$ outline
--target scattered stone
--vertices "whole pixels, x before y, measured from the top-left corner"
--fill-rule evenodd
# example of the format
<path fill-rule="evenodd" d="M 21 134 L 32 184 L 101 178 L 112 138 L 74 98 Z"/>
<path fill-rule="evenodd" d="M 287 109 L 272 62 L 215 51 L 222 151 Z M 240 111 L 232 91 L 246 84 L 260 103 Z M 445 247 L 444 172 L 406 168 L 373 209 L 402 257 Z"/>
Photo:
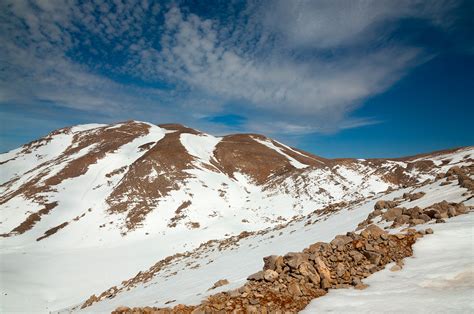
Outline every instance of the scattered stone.
<path fill-rule="evenodd" d="M 412 201 L 422 198 L 426 193 L 421 191 L 416 193 L 411 194 L 409 193 L 405 193 L 403 194 L 403 198 L 407 200 Z"/>
<path fill-rule="evenodd" d="M 214 285 L 209 289 L 207 290 L 212 290 L 225 285 L 229 284 L 229 281 L 226 279 L 221 279 L 214 283 Z"/>
<path fill-rule="evenodd" d="M 377 204 L 374 205 L 374 209 L 379 210 L 387 208 L 392 208 L 398 205 L 398 203 L 394 201 L 389 201 L 381 200 L 375 203 Z"/>
<path fill-rule="evenodd" d="M 354 288 L 358 290 L 363 290 L 367 288 L 369 286 L 366 284 L 363 283 L 356 285 Z"/>
<path fill-rule="evenodd" d="M 403 212 L 403 209 L 401 208 L 395 207 L 387 210 L 381 217 L 387 221 L 393 221 L 397 218 L 401 216 Z"/>
<path fill-rule="evenodd" d="M 414 219 L 410 220 L 410 225 L 415 225 L 424 224 L 425 222 L 425 220 L 421 219 Z"/>
<path fill-rule="evenodd" d="M 127 312 L 128 312 L 132 310 L 128 307 L 124 306 L 120 306 L 116 308 L 115 311 L 120 313 Z"/>
<path fill-rule="evenodd" d="M 395 265 L 391 267 L 390 270 L 390 271 L 394 272 L 399 271 L 403 268 L 399 265 Z"/>
<path fill-rule="evenodd" d="M 258 281 L 264 280 L 264 271 L 260 271 L 258 272 L 253 274 L 248 277 L 247 276 L 247 280 L 251 280 Z"/>

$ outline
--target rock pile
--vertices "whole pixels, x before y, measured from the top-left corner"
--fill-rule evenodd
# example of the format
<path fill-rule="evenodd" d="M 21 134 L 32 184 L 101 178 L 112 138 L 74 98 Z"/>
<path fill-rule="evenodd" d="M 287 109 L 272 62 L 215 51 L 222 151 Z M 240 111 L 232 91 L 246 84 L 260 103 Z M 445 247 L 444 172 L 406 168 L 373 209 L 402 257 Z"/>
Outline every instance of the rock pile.
<path fill-rule="evenodd" d="M 426 223 L 433 221 L 437 223 L 443 223 L 445 219 L 466 213 L 472 208 L 461 203 L 449 203 L 446 201 L 439 202 L 423 209 L 417 206 L 411 208 L 399 207 L 401 199 L 395 199 L 391 201 L 387 200 L 380 200 L 374 206 L 374 210 L 369 214 L 367 218 L 359 224 L 357 230 L 360 230 L 371 224 L 375 218 L 380 217 L 380 221 L 391 222 L 390 228 L 396 228 L 404 225 L 413 226 Z M 470 178 L 474 173 L 474 167 L 470 166 L 465 166 L 461 167 L 455 166 L 450 168 L 447 172 L 438 174 L 437 179 L 439 180 L 445 178 L 448 183 L 457 179 L 460 186 L 468 189 L 470 193 L 474 192 L 474 181 Z M 425 195 L 424 191 L 415 193 L 404 193 L 402 199 L 409 201 L 413 201 L 419 199 Z"/>
<path fill-rule="evenodd" d="M 437 179 L 446 179 L 446 183 L 457 180 L 459 185 L 464 188 L 469 190 L 467 191 L 474 192 L 474 180 L 470 177 L 474 176 L 474 164 L 467 166 L 461 166 L 463 167 L 455 166 L 451 167 L 445 174 L 441 173 L 437 175 Z"/>
<path fill-rule="evenodd" d="M 443 223 L 445 219 L 467 213 L 472 208 L 461 203 L 449 203 L 446 201 L 441 201 L 423 209 L 417 206 L 412 208 L 398 207 L 389 208 L 384 211 L 379 209 L 378 203 L 374 206 L 374 210 L 369 214 L 367 218 L 358 225 L 358 230 L 365 228 L 368 225 L 372 223 L 375 218 L 380 217 L 380 221 L 391 222 L 390 228 L 395 228 L 407 225 L 411 227 L 417 225 L 427 223 L 431 221 L 438 223 Z M 383 201 L 387 203 L 391 201 Z"/>
<path fill-rule="evenodd" d="M 401 259 L 412 255 L 412 244 L 425 233 L 408 229 L 408 233 L 392 235 L 374 225 L 370 225 L 359 234 L 350 232 L 345 235 L 338 235 L 329 243 L 319 242 L 312 245 L 301 252 L 289 253 L 283 256 L 269 256 L 264 258 L 264 266 L 262 270 L 248 277 L 248 281 L 243 287 L 231 291 L 218 293 L 209 297 L 199 305 L 195 306 L 178 305 L 173 308 L 117 308 L 113 313 L 192 313 L 245 312 L 249 313 L 286 312 L 293 313 L 302 310 L 312 299 L 326 294 L 328 289 L 335 288 L 344 288 L 352 286 L 359 289 L 365 288 L 362 279 L 379 270 L 383 269 L 386 264 L 394 262 L 402 266 Z"/>
<path fill-rule="evenodd" d="M 200 304 L 195 306 L 177 305 L 172 308 L 155 308 L 151 307 L 137 308 L 119 307 L 113 313 L 158 313 L 162 314 L 181 313 L 223 313 L 227 312 L 244 313 L 294 313 L 300 311 L 314 298 L 325 295 L 329 289 L 352 287 L 363 289 L 367 287 L 362 280 L 385 267 L 388 263 L 395 262 L 390 270 L 397 271 L 403 267 L 403 258 L 412 256 L 412 246 L 419 237 L 434 233 L 431 228 L 419 231 L 412 229 L 405 229 L 406 233 L 390 234 L 373 224 L 373 220 L 379 217 L 381 221 L 391 222 L 390 228 L 400 227 L 404 225 L 413 226 L 430 222 L 442 223 L 445 219 L 466 213 L 472 208 L 461 203 L 439 202 L 423 209 L 419 207 L 406 208 L 399 206 L 402 200 L 413 201 L 422 198 L 425 192 L 405 193 L 401 199 L 377 201 L 373 210 L 356 230 L 362 230 L 359 234 L 352 232 L 337 236 L 329 243 L 317 242 L 300 252 L 289 253 L 283 256 L 269 256 L 264 258 L 264 266 L 262 270 L 249 276 L 247 284 L 235 290 L 217 293 L 210 296 Z M 474 192 L 474 182 L 471 178 L 474 174 L 474 166 L 451 167 L 445 174 L 438 175 L 437 180 L 445 179 L 448 183 L 457 179 L 460 186 L 468 189 L 468 193 Z M 325 208 L 325 214 L 337 211 L 336 207 Z M 248 234 L 240 234 L 237 240 L 249 236 Z M 219 244 L 225 247 L 227 243 Z"/>

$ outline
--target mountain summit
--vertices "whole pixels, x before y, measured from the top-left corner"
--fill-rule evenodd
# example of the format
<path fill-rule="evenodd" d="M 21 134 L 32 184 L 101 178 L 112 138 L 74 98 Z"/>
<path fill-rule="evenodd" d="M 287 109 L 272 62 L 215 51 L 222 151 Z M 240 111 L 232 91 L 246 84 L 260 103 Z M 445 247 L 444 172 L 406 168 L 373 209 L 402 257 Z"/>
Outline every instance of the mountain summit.
<path fill-rule="evenodd" d="M 166 232 L 173 228 L 200 229 L 231 220 L 234 230 L 226 228 L 228 233 L 268 226 L 328 205 L 334 200 L 351 202 L 383 191 L 412 183 L 419 183 L 435 175 L 441 169 L 429 158 L 409 158 L 398 160 L 326 159 L 292 148 L 262 135 L 250 134 L 237 134 L 217 137 L 177 124 L 152 125 L 144 122 L 131 121 L 112 125 L 84 125 L 60 129 L 42 138 L 1 156 L 1 203 L 7 211 L 1 226 L 2 237 L 18 237 L 26 241 L 52 241 L 61 234 L 82 245 L 92 242 L 105 241 L 104 237 L 149 232 Z"/>
<path fill-rule="evenodd" d="M 327 215 L 328 209 L 347 207 L 369 201 L 393 190 L 417 187 L 432 181 L 455 165 L 473 164 L 474 148 L 466 148 L 398 159 L 327 159 L 296 149 L 264 136 L 255 134 L 236 134 L 217 137 L 177 124 L 154 125 L 146 122 L 130 121 L 111 125 L 89 124 L 59 129 L 42 138 L 0 156 L 0 201 L 2 216 L 0 227 L 4 264 L 13 263 L 23 267 L 15 274 L 20 281 L 32 281 L 35 285 L 46 286 L 55 297 L 54 309 L 70 306 L 83 300 L 93 293 L 104 290 L 148 267 L 159 260 L 187 250 L 192 250 L 209 241 L 276 227 L 315 212 Z M 33 308 L 49 309 L 50 296 L 32 292 Z M 63 275 L 64 268 L 80 273 L 74 282 L 74 289 Z M 14 304 L 19 297 L 13 285 L 6 303 Z"/>

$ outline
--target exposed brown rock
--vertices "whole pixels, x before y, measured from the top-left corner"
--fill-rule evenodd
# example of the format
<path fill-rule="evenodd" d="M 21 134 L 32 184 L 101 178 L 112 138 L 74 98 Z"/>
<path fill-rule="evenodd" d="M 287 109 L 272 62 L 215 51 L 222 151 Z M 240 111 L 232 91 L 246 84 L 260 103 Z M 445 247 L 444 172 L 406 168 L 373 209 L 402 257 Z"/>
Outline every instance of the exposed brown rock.
<path fill-rule="evenodd" d="M 265 140 L 266 138 L 259 135 L 249 134 L 226 135 L 215 147 L 214 155 L 218 163 L 215 163 L 215 166 L 233 178 L 234 172 L 241 172 L 251 177 L 258 184 L 262 184 L 272 175 L 276 176 L 295 169 L 291 164 L 288 159 L 274 150 L 254 140 L 253 137 Z"/>
<path fill-rule="evenodd" d="M 176 227 L 177 223 L 181 220 L 185 218 L 183 211 L 191 205 L 191 201 L 188 200 L 184 202 L 176 209 L 175 214 L 176 215 L 172 218 L 168 224 L 168 227 Z"/>
<path fill-rule="evenodd" d="M 372 224 L 368 226 L 364 231 L 369 234 L 374 238 L 376 238 L 380 237 L 384 234 L 387 234 L 387 231 L 385 231 L 376 225 Z"/>
<path fill-rule="evenodd" d="M 41 216 L 46 215 L 54 208 L 57 206 L 57 202 L 52 202 L 54 203 L 49 203 L 45 204 L 43 208 L 37 212 L 35 213 L 30 214 L 22 223 L 7 234 L 1 234 L 0 236 L 5 237 L 6 237 L 17 234 L 22 234 L 27 231 L 31 229 L 35 224 L 41 220 Z"/>
<path fill-rule="evenodd" d="M 416 193 L 411 194 L 409 193 L 405 193 L 403 194 L 403 198 L 407 200 L 412 201 L 422 198 L 425 194 L 426 193 L 421 191 Z"/>
<path fill-rule="evenodd" d="M 386 209 L 392 208 L 398 205 L 398 203 L 394 201 L 379 200 L 374 206 L 374 209 L 378 210 L 382 209 Z"/>
<path fill-rule="evenodd" d="M 59 230 L 67 226 L 68 224 L 68 222 L 65 222 L 61 224 L 46 231 L 43 236 L 40 237 L 36 239 L 36 241 L 40 241 L 54 234 Z"/>
<path fill-rule="evenodd" d="M 279 276 L 278 272 L 275 271 L 270 269 L 268 269 L 264 271 L 263 276 L 265 280 L 271 282 L 275 281 L 278 277 Z"/>
<path fill-rule="evenodd" d="M 114 213 L 127 212 L 126 224 L 124 232 L 136 228 L 151 210 L 157 205 L 160 198 L 166 195 L 171 191 L 179 188 L 178 182 L 181 182 L 190 176 L 185 170 L 191 168 L 194 157 L 190 155 L 178 139 L 183 132 L 198 134 L 197 131 L 178 125 L 160 125 L 171 130 L 176 130 L 176 132 L 168 133 L 142 156 L 132 164 L 120 183 L 114 190 L 107 199 L 108 204 L 110 205 L 109 212 Z M 154 171 L 158 173 L 165 172 L 167 176 L 158 176 L 150 178 L 149 175 Z M 135 202 L 128 202 L 131 198 Z M 144 180 L 141 178 L 149 178 L 149 180 Z"/>
<path fill-rule="evenodd" d="M 225 285 L 229 284 L 229 281 L 226 279 L 223 279 L 219 280 L 213 284 L 213 286 L 208 290 L 212 290 Z"/>
<path fill-rule="evenodd" d="M 21 195 L 36 202 L 41 206 L 49 207 L 51 203 L 43 196 L 44 193 L 53 190 L 54 186 L 58 185 L 65 180 L 79 176 L 87 172 L 89 167 L 107 154 L 115 151 L 123 145 L 130 142 L 136 138 L 144 135 L 148 133 L 149 127 L 147 124 L 130 121 L 118 125 L 118 127 L 110 128 L 108 126 L 80 132 L 74 133 L 72 144 L 64 150 L 61 155 L 52 160 L 41 164 L 28 172 L 38 169 L 44 169 L 15 190 L 4 194 L 0 196 L 0 204 L 4 204 L 16 196 Z M 10 234 L 20 234 L 28 230 L 47 213 L 43 209 L 31 215 L 19 226 L 10 232 Z M 36 147 L 44 145 L 51 140 L 53 136 L 59 133 L 65 133 L 70 132 L 70 128 L 66 128 L 50 134 L 44 139 L 30 143 L 24 147 L 25 152 L 30 151 Z M 53 176 L 46 178 L 49 173 L 49 166 L 60 164 L 71 158 L 62 169 Z M 74 155 L 82 150 L 90 148 L 88 152 L 80 157 L 71 159 Z M 8 186 L 17 179 L 13 179 L 14 180 L 1 186 Z"/>

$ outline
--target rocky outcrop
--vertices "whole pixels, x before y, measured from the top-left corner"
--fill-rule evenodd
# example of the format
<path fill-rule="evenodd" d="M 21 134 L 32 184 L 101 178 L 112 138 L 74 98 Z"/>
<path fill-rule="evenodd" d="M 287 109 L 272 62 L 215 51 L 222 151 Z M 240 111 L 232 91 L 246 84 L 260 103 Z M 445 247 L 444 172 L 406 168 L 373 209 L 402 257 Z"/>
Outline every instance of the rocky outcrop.
<path fill-rule="evenodd" d="M 400 199 L 394 200 L 379 200 L 374 206 L 374 210 L 370 213 L 366 219 L 359 224 L 358 230 L 365 228 L 376 219 L 387 222 L 392 222 L 391 228 L 399 227 L 404 225 L 413 226 L 430 222 L 443 223 L 445 219 L 464 214 L 473 208 L 462 203 L 456 203 L 444 201 L 433 204 L 425 208 L 421 208 L 417 206 L 411 208 L 399 207 Z M 468 166 L 459 167 L 455 166 L 449 169 L 446 173 L 437 176 L 437 180 L 447 179 L 445 182 L 455 181 L 457 179 L 460 186 L 468 189 L 467 195 L 474 192 L 471 188 L 471 183 L 474 181 L 469 177 L 474 175 L 474 167 Z M 426 194 L 421 191 L 416 193 L 404 193 L 402 198 L 407 201 L 413 201 L 421 198 Z"/>
<path fill-rule="evenodd" d="M 376 271 L 383 269 L 386 264 L 393 262 L 400 264 L 403 258 L 412 255 L 412 246 L 416 239 L 423 236 L 424 232 L 417 232 L 411 229 L 405 234 L 390 234 L 374 225 L 370 225 L 359 234 L 353 232 L 337 236 L 329 243 L 317 242 L 300 252 L 294 252 L 281 256 L 270 256 L 263 258 L 264 266 L 262 270 L 248 277 L 248 282 L 243 286 L 235 290 L 218 293 L 209 297 L 199 305 L 195 306 L 178 305 L 172 308 L 117 308 L 113 313 L 199 313 L 238 312 L 256 313 L 283 312 L 294 313 L 303 309 L 312 299 L 325 295 L 328 289 L 346 288 L 352 286 L 358 289 L 362 289 L 366 287 L 361 281 Z"/>
<path fill-rule="evenodd" d="M 378 209 L 374 209 L 363 222 L 359 223 L 358 230 L 364 228 L 378 218 L 382 221 L 388 222 L 392 222 L 390 227 L 393 228 L 400 227 L 404 225 L 413 226 L 430 222 L 442 223 L 446 219 L 467 213 L 472 207 L 470 206 L 466 206 L 462 203 L 458 203 L 443 201 L 431 205 L 423 209 L 417 206 L 412 208 L 398 207 L 391 208 L 384 211 Z"/>

